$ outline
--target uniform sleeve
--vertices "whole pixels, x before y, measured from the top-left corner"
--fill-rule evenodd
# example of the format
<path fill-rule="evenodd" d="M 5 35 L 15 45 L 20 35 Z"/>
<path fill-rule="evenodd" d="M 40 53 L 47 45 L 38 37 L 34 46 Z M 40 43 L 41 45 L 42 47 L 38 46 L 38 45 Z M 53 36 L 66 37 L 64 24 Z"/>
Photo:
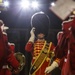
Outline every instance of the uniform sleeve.
<path fill-rule="evenodd" d="M 13 53 L 10 53 L 7 57 L 7 62 L 15 69 L 17 69 L 20 65 Z"/>
<path fill-rule="evenodd" d="M 6 58 L 9 65 L 11 65 L 14 69 L 18 69 L 20 66 L 20 64 L 14 55 L 14 52 L 13 54 L 12 50 L 8 44 L 8 51 L 7 58 Z"/>
<path fill-rule="evenodd" d="M 18 69 L 19 65 L 20 65 L 18 61 L 14 55 L 8 44 L 8 39 L 6 35 L 3 35 L 4 39 L 5 46 L 6 50 L 5 48 L 6 56 L 7 57 L 5 57 L 8 64 L 10 64 L 14 69 Z"/>
<path fill-rule="evenodd" d="M 55 45 L 52 43 L 50 50 L 50 51 L 54 51 Z"/>
<path fill-rule="evenodd" d="M 0 65 L 1 63 L 1 62 L 6 54 L 5 50 L 5 46 L 2 33 L 1 28 L 0 29 Z"/>
<path fill-rule="evenodd" d="M 25 47 L 25 50 L 28 52 L 32 52 L 33 50 L 33 43 L 32 42 L 28 42 Z"/>
<path fill-rule="evenodd" d="M 68 44 L 67 43 L 67 39 L 65 42 L 65 39 L 62 43 L 62 44 L 57 45 L 55 49 L 55 61 L 59 64 L 60 68 L 62 68 L 64 60 L 65 56 L 66 58 Z"/>
<path fill-rule="evenodd" d="M 50 45 L 51 43 L 50 48 L 49 56 L 51 59 L 54 58 L 55 54 L 54 53 L 54 49 L 55 47 L 53 43 L 51 41 Z"/>

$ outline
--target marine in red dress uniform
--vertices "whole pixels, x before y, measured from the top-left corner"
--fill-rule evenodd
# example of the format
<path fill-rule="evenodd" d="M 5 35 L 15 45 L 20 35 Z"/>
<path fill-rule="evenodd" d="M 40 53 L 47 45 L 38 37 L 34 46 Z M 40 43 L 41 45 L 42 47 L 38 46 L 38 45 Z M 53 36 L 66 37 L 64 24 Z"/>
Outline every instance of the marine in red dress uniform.
<path fill-rule="evenodd" d="M 44 47 L 47 42 L 45 39 L 39 39 L 41 38 L 37 39 L 37 41 L 33 42 L 31 38 L 26 45 L 25 50 L 32 53 L 33 58 L 32 61 L 32 65 L 34 62 L 38 57 L 41 52 L 41 51 Z M 46 67 L 49 66 L 50 62 L 50 59 L 49 54 L 48 56 L 42 65 L 42 61 L 40 65 L 42 66 L 40 67 L 39 68 L 35 73 L 34 75 L 42 75 L 40 74 L 45 75 L 45 73 L 44 72 Z M 54 45 L 52 44 L 50 47 L 51 52 L 54 48 Z M 41 33 L 37 35 L 43 36 L 43 34 Z M 49 50 L 49 52 L 50 52 L 50 51 Z"/>
<path fill-rule="evenodd" d="M 75 55 L 75 36 L 74 38 L 75 34 L 75 18 L 71 19 L 67 20 L 69 21 L 64 21 L 63 24 L 62 28 L 63 30 L 63 34 L 61 39 L 60 40 L 60 44 L 58 45 L 57 46 L 55 50 L 55 54 L 56 58 L 52 65 L 46 68 L 45 72 L 47 73 L 51 72 L 54 68 L 59 67 L 61 68 L 61 75 L 75 75 L 75 59 L 74 61 Z M 66 62 L 67 63 L 66 66 L 67 64 L 66 68 L 64 65 Z M 63 70 L 65 69 L 65 73 Z M 56 64 L 54 64 L 55 61 Z M 70 59 L 69 61 L 67 60 Z"/>
<path fill-rule="evenodd" d="M 1 25 L 3 25 L 3 21 L 1 19 L 0 21 L 0 25 L 1 23 L 0 28 L 0 37 L 1 35 L 0 40 L 0 45 L 1 43 L 0 47 L 1 45 L 0 49 L 1 48 L 0 50 L 4 50 L 2 51 L 4 52 L 0 51 L 0 55 L 1 53 L 0 57 L 1 59 L 0 64 L 0 75 L 12 75 L 12 74 L 9 69 L 7 63 L 12 66 L 15 71 L 16 74 L 19 70 L 20 65 L 18 61 L 16 59 L 9 47 L 8 44 L 7 34 L 3 32 L 3 29 L 1 28 L 5 28 Z M 1 57 L 2 57 L 3 58 L 1 58 Z"/>
<path fill-rule="evenodd" d="M 41 17 L 41 15 L 37 15 L 37 17 L 35 15 L 36 19 L 34 19 L 34 22 L 35 22 L 35 28 L 33 27 L 30 33 L 31 35 L 30 39 L 29 40 L 27 43 L 25 47 L 25 49 L 27 52 L 31 52 L 33 57 L 32 59 L 32 65 L 34 64 L 35 61 L 38 59 L 39 56 L 40 56 L 41 52 L 44 49 L 45 45 L 46 45 L 47 41 L 45 40 L 45 35 L 46 33 L 44 33 L 45 30 L 47 30 L 46 27 L 44 29 L 42 29 L 41 25 L 43 26 L 43 25 L 45 25 L 45 23 L 42 23 L 42 21 L 41 20 L 44 19 L 44 18 Z M 50 52 L 53 51 L 54 48 L 54 46 L 52 42 L 49 43 L 49 52 L 48 54 L 47 57 L 44 62 L 42 61 L 39 67 L 34 71 L 34 73 L 31 74 L 31 75 L 41 75 L 42 74 L 42 75 L 46 75 L 45 72 L 44 72 L 46 67 L 50 65 Z M 38 33 L 37 33 L 37 40 L 35 40 L 35 38 L 36 36 L 35 35 L 36 32 L 37 32 L 37 26 L 36 23 L 38 24 L 39 27 L 41 27 L 41 28 L 38 29 Z M 41 61 L 41 59 L 37 61 Z M 46 22 L 46 20 L 43 21 Z M 38 22 L 38 20 L 40 21 Z M 46 31 L 47 33 L 49 33 Z M 47 21 L 48 24 L 48 21 Z M 39 23 L 39 22 L 41 22 Z M 42 24 L 40 25 L 40 24 Z M 40 18 L 39 18 L 40 17 Z M 46 17 L 45 18 L 46 18 Z M 42 19 L 41 18 L 42 18 Z M 45 30 L 44 30 L 45 29 Z M 39 62 L 38 62 L 39 63 Z M 32 66 L 31 66 L 32 67 Z M 30 71 L 31 71 L 31 70 Z"/>

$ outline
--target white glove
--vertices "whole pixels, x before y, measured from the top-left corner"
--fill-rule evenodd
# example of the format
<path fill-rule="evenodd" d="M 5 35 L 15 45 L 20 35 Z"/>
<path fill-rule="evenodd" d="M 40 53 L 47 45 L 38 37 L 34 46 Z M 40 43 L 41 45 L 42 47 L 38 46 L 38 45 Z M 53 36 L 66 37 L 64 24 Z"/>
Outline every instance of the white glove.
<path fill-rule="evenodd" d="M 4 29 L 4 23 L 1 27 L 2 33 Z"/>
<path fill-rule="evenodd" d="M 59 66 L 57 62 L 54 61 L 51 65 L 52 66 L 50 66 L 45 69 L 45 73 L 49 73 L 57 67 Z"/>
<path fill-rule="evenodd" d="M 35 28 L 33 27 L 30 32 L 31 36 L 29 40 L 29 42 L 33 42 L 34 43 L 35 36 L 34 31 L 35 33 Z"/>

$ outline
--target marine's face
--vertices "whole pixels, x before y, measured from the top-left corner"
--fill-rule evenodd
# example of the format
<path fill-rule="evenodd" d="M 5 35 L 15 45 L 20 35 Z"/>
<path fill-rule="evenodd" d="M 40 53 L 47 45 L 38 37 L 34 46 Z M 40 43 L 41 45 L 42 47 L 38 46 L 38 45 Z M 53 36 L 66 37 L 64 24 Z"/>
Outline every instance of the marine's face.
<path fill-rule="evenodd" d="M 38 39 L 44 39 L 44 36 L 46 36 L 42 33 L 40 33 L 37 35 Z"/>

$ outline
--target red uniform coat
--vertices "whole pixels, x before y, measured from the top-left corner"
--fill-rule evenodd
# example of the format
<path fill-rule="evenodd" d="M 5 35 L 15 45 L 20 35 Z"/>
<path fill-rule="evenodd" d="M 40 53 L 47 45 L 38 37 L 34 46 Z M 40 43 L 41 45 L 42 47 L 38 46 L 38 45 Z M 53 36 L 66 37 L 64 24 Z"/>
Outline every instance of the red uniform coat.
<path fill-rule="evenodd" d="M 33 44 L 32 42 L 28 42 L 25 47 L 25 50 L 32 53 L 33 59 L 32 60 L 32 64 L 33 64 L 35 60 L 36 60 L 39 55 L 41 51 L 44 46 L 44 44 L 47 42 L 45 41 L 37 41 Z M 44 62 L 43 64 L 39 64 L 41 65 L 39 69 L 35 71 L 34 75 L 42 75 L 40 74 L 45 75 L 45 73 L 44 72 L 46 68 L 50 63 L 50 60 L 49 55 Z M 52 44 L 50 48 L 51 52 L 54 48 L 54 45 Z"/>
<path fill-rule="evenodd" d="M 1 49 L 0 54 L 0 60 L 1 58 L 0 63 L 0 75 L 11 75 L 11 73 L 7 67 L 8 64 L 12 66 L 14 69 L 18 69 L 19 65 L 19 63 L 14 56 L 8 45 L 8 40 L 6 35 L 4 34 L 2 34 L 1 30 L 0 32 L 0 37 L 1 35 L 0 40 L 0 45 L 1 43 L 0 47 L 0 51 Z M 3 51 L 2 52 L 2 50 L 3 50 Z"/>
<path fill-rule="evenodd" d="M 64 23 L 63 27 L 64 25 L 63 30 L 64 31 L 61 39 L 59 40 L 61 40 L 59 44 L 59 46 L 58 44 L 55 50 L 55 54 L 56 58 L 55 62 L 56 60 L 59 64 L 62 70 L 62 67 L 63 69 L 66 68 L 65 71 L 65 73 L 63 74 L 63 70 L 62 73 L 63 75 L 65 74 L 66 74 L 68 67 L 69 69 L 70 68 L 70 72 L 71 71 L 73 75 L 75 75 L 75 59 L 74 61 L 75 57 L 75 17 L 72 21 L 64 22 Z M 65 68 L 63 64 L 68 62 L 67 61 L 67 60 L 69 59 L 68 63 L 71 63 L 66 67 Z M 69 56 L 67 59 L 68 50 L 69 49 L 70 50 L 70 54 L 68 56 Z M 70 27 L 70 31 L 69 29 Z M 67 72 L 69 73 L 69 71 Z M 69 45 L 68 46 L 68 44 L 69 44 Z M 66 60 L 65 61 L 65 59 L 66 59 Z M 68 75 L 69 75 L 70 74 L 68 74 Z M 70 67 L 69 67 L 69 66 L 70 66 Z"/>

